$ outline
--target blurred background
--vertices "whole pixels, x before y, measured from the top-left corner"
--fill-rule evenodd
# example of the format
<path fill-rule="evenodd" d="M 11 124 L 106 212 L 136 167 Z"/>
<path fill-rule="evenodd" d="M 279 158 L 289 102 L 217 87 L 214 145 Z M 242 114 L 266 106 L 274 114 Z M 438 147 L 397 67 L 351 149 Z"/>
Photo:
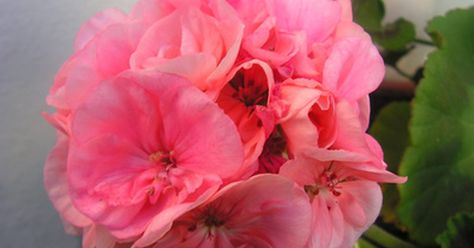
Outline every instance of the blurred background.
<path fill-rule="evenodd" d="M 42 119 L 40 113 L 48 110 L 44 100 L 56 72 L 71 53 L 75 34 L 81 25 L 96 12 L 107 7 L 115 7 L 128 11 L 135 0 L 41 0 L 18 0 L 14 1 L 0 0 L 0 215 L 0 247 L 80 247 L 80 239 L 65 234 L 60 220 L 50 203 L 43 188 L 42 175 L 43 163 L 55 139 L 55 132 Z M 449 9 L 474 5 L 474 0 L 385 0 L 386 8 L 386 21 L 392 21 L 399 17 L 403 17 L 416 23 L 419 38 L 425 38 L 424 25 L 432 16 L 442 14 Z M 421 46 L 413 51 L 399 63 L 400 67 L 411 74 L 423 61 L 430 48 Z M 400 81 L 405 80 L 389 69 L 387 76 L 389 81 Z"/>

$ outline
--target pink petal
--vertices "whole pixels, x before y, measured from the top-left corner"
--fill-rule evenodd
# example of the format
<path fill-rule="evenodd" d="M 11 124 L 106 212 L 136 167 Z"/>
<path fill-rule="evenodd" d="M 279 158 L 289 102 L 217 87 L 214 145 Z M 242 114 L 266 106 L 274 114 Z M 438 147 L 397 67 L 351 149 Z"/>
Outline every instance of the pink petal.
<path fill-rule="evenodd" d="M 47 98 L 48 104 L 61 109 L 71 110 L 77 107 L 94 87 L 102 81 L 110 78 L 129 68 L 129 58 L 143 32 L 143 25 L 136 22 L 129 22 L 125 23 L 119 23 L 108 26 L 105 30 L 97 35 L 88 43 L 86 47 L 76 53 L 66 61 L 57 74 L 53 85 Z"/>
<path fill-rule="evenodd" d="M 319 247 L 323 248 L 328 247 L 333 237 L 333 233 L 335 232 L 332 219 L 331 218 L 326 201 L 322 197 L 318 197 L 314 199 L 312 205 L 312 209 L 313 221 L 312 234 L 310 240 L 309 247 Z"/>
<path fill-rule="evenodd" d="M 199 9 L 193 7 L 181 8 L 154 23 L 145 33 L 132 57 L 130 62 L 133 69 L 152 68 L 159 71 L 176 74 L 185 77 L 190 80 L 203 91 L 211 91 L 213 96 L 222 87 L 221 82 L 231 68 L 236 58 L 242 37 L 243 27 L 229 7 L 220 1 L 212 6 L 216 16 L 209 16 Z"/>
<path fill-rule="evenodd" d="M 192 210 L 197 207 L 210 198 L 212 194 L 216 192 L 218 188 L 215 186 L 211 186 L 196 199 L 194 201 L 181 204 L 168 208 L 156 215 L 152 218 L 150 223 L 148 224 L 144 233 L 137 241 L 133 244 L 138 247 L 145 247 L 150 245 L 155 242 L 162 237 L 171 229 L 173 222 L 171 221 L 176 219 L 185 213 Z"/>
<path fill-rule="evenodd" d="M 279 120 L 287 138 L 288 148 L 292 155 L 296 155 L 308 147 L 316 147 L 328 148 L 333 144 L 337 136 L 337 132 L 335 104 L 333 96 L 322 88 L 320 84 L 313 80 L 301 79 L 287 80 L 278 86 L 279 91 L 277 101 L 280 106 L 288 105 L 286 115 Z"/>
<path fill-rule="evenodd" d="M 311 0 L 313 1 L 303 0 L 290 1 L 284 0 L 274 0 L 273 10 L 276 17 L 278 26 L 287 31 L 302 31 L 306 32 L 309 45 L 310 44 L 322 41 L 329 37 L 329 36 L 335 29 L 340 19 L 341 13 L 341 7 L 338 1 L 326 0 Z"/>
<path fill-rule="evenodd" d="M 158 237 L 170 227 L 172 220 L 212 195 L 224 181 L 241 169 L 243 158 L 242 144 L 235 126 L 229 117 L 203 93 L 182 78 L 160 73 L 141 73 L 129 71 L 110 81 L 102 82 L 73 114 L 71 128 L 73 143 L 69 157 L 68 178 L 76 206 L 96 223 L 103 225 L 116 237 L 122 239 L 136 238 L 151 226 L 151 237 Z M 176 167 L 166 171 L 166 183 L 155 184 L 161 168 L 149 157 L 158 151 L 171 152 Z M 156 198 L 149 197 L 150 185 L 154 187 Z"/>
<path fill-rule="evenodd" d="M 109 248 L 114 248 L 116 244 L 116 241 L 110 233 L 109 233 L 102 227 L 93 224 L 83 230 L 82 244 L 83 248 L 94 248 L 98 247 Z"/>
<path fill-rule="evenodd" d="M 67 159 L 69 147 L 69 141 L 68 137 L 61 133 L 58 133 L 58 139 L 56 144 L 51 151 L 45 164 L 44 173 L 44 184 L 49 197 L 54 206 L 64 220 L 76 227 L 85 227 L 91 224 L 91 220 L 78 211 L 71 201 L 69 187 L 67 179 Z"/>
<path fill-rule="evenodd" d="M 348 201 L 344 199 L 340 200 L 341 209 L 344 215 L 344 219 L 353 224 L 349 226 L 345 230 L 342 243 L 339 247 L 343 248 L 354 244 L 359 237 L 374 223 L 380 211 L 382 204 L 382 195 L 380 187 L 377 183 L 365 181 L 359 181 L 355 182 L 350 182 L 344 183 L 344 187 L 351 195 L 351 197 L 356 201 Z M 362 218 L 357 221 L 354 217 L 358 216 L 362 217 L 361 209 L 366 220 L 362 223 Z"/>
<path fill-rule="evenodd" d="M 119 10 L 115 9 L 108 9 L 98 13 L 86 22 L 80 29 L 76 37 L 74 47 L 76 52 L 82 49 L 97 35 L 101 32 L 105 30 L 109 26 L 118 23 L 127 21 L 127 17 L 126 14 Z"/>
<path fill-rule="evenodd" d="M 353 37 L 339 40 L 333 47 L 329 57 L 325 63 L 323 75 L 323 85 L 336 95 L 337 98 L 343 98 L 349 101 L 356 101 L 361 98 L 374 91 L 380 84 L 384 76 L 385 69 L 383 61 L 378 51 L 369 38 L 365 37 Z"/>
<path fill-rule="evenodd" d="M 171 244 L 181 247 L 189 247 L 182 244 L 189 244 L 189 240 L 207 240 L 206 246 L 201 245 L 198 247 L 230 247 L 229 244 L 234 247 L 239 247 L 247 245 L 251 247 L 302 247 L 307 242 L 310 229 L 310 206 L 304 192 L 300 190 L 289 181 L 279 176 L 266 174 L 255 176 L 248 180 L 232 184 L 224 188 L 212 198 L 208 205 L 194 211 L 202 211 L 209 206 L 213 208 L 225 218 L 223 226 L 215 226 L 216 235 L 209 237 L 209 228 L 202 224 L 200 219 L 191 216 L 199 216 L 191 213 L 180 218 L 166 236 L 155 245 L 162 248 L 161 242 L 166 243 L 171 248 Z M 193 232 L 188 229 L 188 225 L 193 225 L 194 221 L 197 226 Z M 197 234 L 202 237 L 198 239 Z"/>
<path fill-rule="evenodd" d="M 241 80 L 244 85 L 236 89 L 229 82 L 224 88 L 216 101 L 223 110 L 234 122 L 237 127 L 244 146 L 244 166 L 241 171 L 235 174 L 233 178 L 237 180 L 248 177 L 256 172 L 258 164 L 255 163 L 262 152 L 266 139 L 272 133 L 275 123 L 273 113 L 267 106 L 270 100 L 269 95 L 273 88 L 274 84 L 274 80 L 272 71 L 269 65 L 259 60 L 251 60 L 238 66 L 229 74 L 228 81 L 232 82 L 233 77 L 237 77 L 237 81 Z M 258 89 L 268 92 L 266 97 L 264 93 L 260 103 L 253 102 L 252 106 L 248 106 L 238 95 L 240 90 L 244 91 Z M 245 85 L 245 82 L 250 82 L 252 85 Z M 238 77 L 238 72 L 241 77 Z"/>
<path fill-rule="evenodd" d="M 145 23 L 149 24 L 153 23 L 171 13 L 176 8 L 170 1 L 164 0 L 139 0 L 134 6 L 130 14 L 130 19 L 143 21 Z"/>

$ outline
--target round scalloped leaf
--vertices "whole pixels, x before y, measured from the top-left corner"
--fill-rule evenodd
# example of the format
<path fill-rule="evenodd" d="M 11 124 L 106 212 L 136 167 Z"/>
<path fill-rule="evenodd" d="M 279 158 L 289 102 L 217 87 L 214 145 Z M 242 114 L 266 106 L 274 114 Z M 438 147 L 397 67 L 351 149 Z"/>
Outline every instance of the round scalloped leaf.
<path fill-rule="evenodd" d="M 417 89 L 413 105 L 412 117 L 409 128 L 411 144 L 403 158 L 400 169 L 400 174 L 408 176 L 408 182 L 400 187 L 400 203 L 397 210 L 401 222 L 408 228 L 411 238 L 424 245 L 434 245 L 436 236 L 443 231 L 448 218 L 460 211 L 474 212 L 474 153 L 474 8 L 464 10 L 457 10 L 449 12 L 445 17 L 437 17 L 429 23 L 427 30 L 441 48 L 430 55 L 425 67 L 424 77 Z"/>

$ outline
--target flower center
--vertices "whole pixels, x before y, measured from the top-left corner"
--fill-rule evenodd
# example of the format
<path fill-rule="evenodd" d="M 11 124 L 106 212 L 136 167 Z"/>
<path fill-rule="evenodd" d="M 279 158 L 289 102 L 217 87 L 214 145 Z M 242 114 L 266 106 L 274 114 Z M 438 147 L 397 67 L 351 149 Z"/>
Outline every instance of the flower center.
<path fill-rule="evenodd" d="M 305 191 L 309 196 L 311 200 L 311 202 L 314 198 L 316 196 L 323 190 L 330 192 L 333 195 L 337 197 L 341 195 L 340 191 L 340 186 L 337 185 L 340 183 L 346 181 L 346 179 L 340 179 L 336 174 L 336 173 L 331 170 L 332 164 L 332 162 L 328 169 L 325 169 L 323 172 L 319 177 L 315 184 L 311 185 L 304 185 L 304 189 Z"/>
<path fill-rule="evenodd" d="M 245 73 L 237 72 L 235 76 L 230 80 L 229 84 L 235 91 L 232 96 L 237 99 L 241 102 L 247 107 L 252 107 L 256 105 L 260 105 L 265 106 L 268 98 L 268 90 L 265 85 L 260 84 L 256 82 L 256 79 L 246 77 Z"/>
<path fill-rule="evenodd" d="M 148 159 L 159 168 L 152 168 L 156 174 L 154 176 L 151 180 L 146 192 L 148 199 L 151 204 L 155 204 L 158 200 L 160 196 L 162 191 L 167 187 L 172 185 L 168 178 L 170 170 L 176 168 L 176 161 L 173 155 L 173 151 L 159 151 L 149 155 Z"/>
<path fill-rule="evenodd" d="M 219 216 L 221 215 L 217 210 L 216 208 L 212 207 L 207 207 L 203 213 L 202 212 L 201 218 L 203 222 L 203 224 L 209 228 L 215 227 L 219 227 L 225 224 L 225 221 Z"/>
<path fill-rule="evenodd" d="M 152 162 L 157 163 L 163 165 L 166 171 L 168 171 L 172 168 L 175 168 L 176 166 L 176 161 L 173 156 L 173 151 L 168 152 L 158 151 L 149 155 L 149 160 Z"/>

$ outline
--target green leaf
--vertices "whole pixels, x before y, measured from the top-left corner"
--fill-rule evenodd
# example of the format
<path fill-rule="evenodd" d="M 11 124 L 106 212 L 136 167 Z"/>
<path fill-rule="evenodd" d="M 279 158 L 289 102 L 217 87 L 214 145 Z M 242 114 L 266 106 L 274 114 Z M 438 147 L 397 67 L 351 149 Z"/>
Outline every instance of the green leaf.
<path fill-rule="evenodd" d="M 429 23 L 427 30 L 435 39 L 441 47 L 429 56 L 424 72 L 424 78 L 417 87 L 416 96 L 413 103 L 412 117 L 409 128 L 411 144 L 404 155 L 400 169 L 400 174 L 408 176 L 408 182 L 400 187 L 400 203 L 397 210 L 400 220 L 408 229 L 411 238 L 424 245 L 434 245 L 436 236 L 444 230 L 445 224 L 449 217 L 460 211 L 474 212 L 474 150 L 474 8 L 466 10 L 457 10 L 449 12 L 445 17 L 437 17 Z"/>
<path fill-rule="evenodd" d="M 402 18 L 400 18 L 392 23 L 385 25 L 382 31 L 376 32 L 372 34 L 375 41 L 386 50 L 393 51 L 406 51 L 411 43 L 415 40 L 416 33 L 414 24 Z"/>
<path fill-rule="evenodd" d="M 396 67 L 399 60 L 407 54 L 414 48 L 416 48 L 413 46 L 411 46 L 407 48 L 402 50 L 397 51 L 393 51 L 387 50 L 382 51 L 382 54 L 385 64 L 388 65 L 395 67 Z"/>
<path fill-rule="evenodd" d="M 381 23 L 383 18 L 385 14 L 384 4 L 383 4 L 382 0 L 353 0 L 352 3 L 354 21 L 363 27 L 366 31 L 371 32 L 380 31 L 382 28 Z"/>
<path fill-rule="evenodd" d="M 404 152 L 409 143 L 408 132 L 408 123 L 410 115 L 410 104 L 407 102 L 392 102 L 381 110 L 373 124 L 369 132 L 373 135 L 375 139 L 379 141 L 384 151 L 385 160 L 388 165 L 388 169 L 393 172 L 397 172 Z M 398 204 L 399 200 L 399 195 L 396 184 L 386 184 L 382 186 L 384 195 L 381 213 L 384 222 L 388 223 L 397 224 L 397 218 L 395 214 L 395 208 Z"/>
<path fill-rule="evenodd" d="M 443 248 L 470 248 L 474 247 L 474 213 L 459 213 L 448 220 L 447 229 L 443 233 L 438 236 L 436 240 L 439 245 Z"/>
<path fill-rule="evenodd" d="M 408 131 L 408 123 L 410 115 L 410 106 L 409 102 L 392 102 L 381 110 L 374 122 L 369 132 L 379 141 L 384 151 L 385 160 L 389 166 L 388 169 L 393 172 L 397 172 L 402 157 L 406 147 L 407 147 L 409 142 Z"/>

